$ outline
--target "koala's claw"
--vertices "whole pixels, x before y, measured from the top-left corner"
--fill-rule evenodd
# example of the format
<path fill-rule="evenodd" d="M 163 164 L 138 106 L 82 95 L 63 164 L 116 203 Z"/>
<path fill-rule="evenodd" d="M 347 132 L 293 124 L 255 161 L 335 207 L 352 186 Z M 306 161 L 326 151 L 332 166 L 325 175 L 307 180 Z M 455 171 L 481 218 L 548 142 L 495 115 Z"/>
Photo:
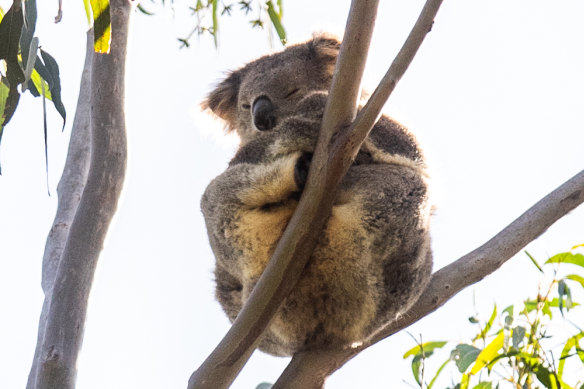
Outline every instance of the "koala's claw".
<path fill-rule="evenodd" d="M 294 173 L 294 179 L 299 190 L 303 190 L 306 183 L 307 178 L 309 169 L 313 154 L 312 153 L 304 152 L 298 159 L 295 166 Z"/>

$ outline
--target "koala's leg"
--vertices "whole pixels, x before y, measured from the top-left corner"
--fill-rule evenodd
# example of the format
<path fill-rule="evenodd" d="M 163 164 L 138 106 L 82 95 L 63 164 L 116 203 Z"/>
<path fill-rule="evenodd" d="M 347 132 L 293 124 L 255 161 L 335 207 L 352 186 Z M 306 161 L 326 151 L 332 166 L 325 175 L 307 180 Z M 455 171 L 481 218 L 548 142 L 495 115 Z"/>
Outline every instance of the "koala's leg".
<path fill-rule="evenodd" d="M 217 300 L 219 301 L 230 321 L 233 322 L 241 309 L 243 304 L 242 299 L 242 291 L 243 287 L 240 281 L 228 272 L 218 263 L 215 268 L 215 276 L 216 288 L 215 292 Z"/>
<path fill-rule="evenodd" d="M 341 204 L 345 202 L 360 207 L 362 215 L 355 222 L 368 233 L 368 247 L 363 251 L 370 259 L 369 270 L 378 294 L 378 309 L 376 325 L 396 318 L 415 302 L 425 287 L 430 275 L 432 263 L 432 257 L 430 245 L 429 224 L 431 210 L 427 183 L 420 171 L 403 165 L 380 164 L 352 166 L 349 170 L 343 182 L 336 201 Z"/>

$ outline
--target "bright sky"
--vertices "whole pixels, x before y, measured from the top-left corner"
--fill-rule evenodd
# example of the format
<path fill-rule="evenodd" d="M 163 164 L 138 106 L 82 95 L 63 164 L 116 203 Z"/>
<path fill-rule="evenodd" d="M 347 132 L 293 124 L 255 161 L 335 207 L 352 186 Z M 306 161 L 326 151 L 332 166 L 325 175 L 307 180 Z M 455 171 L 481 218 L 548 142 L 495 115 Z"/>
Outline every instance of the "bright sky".
<path fill-rule="evenodd" d="M 209 181 L 224 169 L 235 148 L 215 125 L 198 113 L 198 104 L 223 73 L 271 50 L 266 32 L 251 29 L 242 17 L 221 19 L 220 49 L 216 51 L 209 38 L 194 39 L 192 49 L 179 51 L 177 37 L 185 37 L 194 22 L 178 0 L 175 13 L 158 9 L 155 17 L 134 15 L 127 79 L 127 114 L 130 153 L 125 193 L 102 255 L 91 298 L 84 346 L 78 368 L 78 389 L 181 388 L 230 326 L 213 297 L 212 259 L 198 200 Z M 550 2 L 541 0 L 491 1 L 446 0 L 421 50 L 384 110 L 414 131 L 427 152 L 433 172 L 437 209 L 432 231 L 436 270 L 480 245 L 550 191 L 584 168 L 584 53 L 583 1 Z M 3 175 L 0 179 L 0 342 L 0 388 L 21 388 L 25 385 L 33 354 L 42 299 L 40 272 L 44 244 L 57 205 L 56 187 L 65 158 L 83 61 L 86 23 L 82 2 L 64 2 L 64 20 L 55 26 L 57 1 L 41 1 L 37 31 L 42 47 L 56 58 L 61 68 L 63 98 L 69 117 L 63 134 L 59 115 L 49 106 L 49 177 L 51 197 L 46 194 L 41 101 L 25 95 L 11 123 L 6 127 L 0 150 Z M 488 317 L 495 302 L 502 308 L 536 292 L 539 275 L 524 254 L 517 255 L 499 271 L 453 298 L 445 307 L 407 330 L 428 340 L 466 341 L 475 329 L 466 320 L 474 314 L 473 293 L 478 312 Z M 327 381 L 329 388 L 400 388 L 414 382 L 403 353 L 415 344 L 404 331 L 362 353 Z M 399 49 L 424 2 L 419 0 L 381 2 L 364 83 L 372 91 Z M 291 43 L 307 39 L 313 31 L 330 31 L 342 34 L 350 1 L 286 0 L 284 21 Z M 556 224 L 527 248 L 539 261 L 584 241 L 584 208 L 579 208 Z M 273 382 L 288 361 L 256 352 L 232 388 L 253 388 L 262 381 Z M 0 4 L 6 11 L 10 0 L 0 0 Z M 156 10 L 148 1 L 144 6 Z"/>

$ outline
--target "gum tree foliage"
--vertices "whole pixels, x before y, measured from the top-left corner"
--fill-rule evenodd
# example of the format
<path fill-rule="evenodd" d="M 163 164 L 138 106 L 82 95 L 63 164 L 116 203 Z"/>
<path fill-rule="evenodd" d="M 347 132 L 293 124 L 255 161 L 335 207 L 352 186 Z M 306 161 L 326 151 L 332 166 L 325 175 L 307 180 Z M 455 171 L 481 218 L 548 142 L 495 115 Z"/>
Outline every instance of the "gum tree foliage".
<path fill-rule="evenodd" d="M 478 313 L 467 319 L 477 330 L 476 335 L 467 343 L 454 344 L 446 341 L 421 342 L 404 354 L 404 359 L 412 357 L 411 363 L 412 373 L 417 384 L 422 389 L 430 389 L 434 387 L 439 376 L 451 376 L 451 389 L 538 388 L 559 389 L 584 389 L 584 330 L 580 323 L 570 320 L 570 310 L 583 308 L 572 297 L 572 289 L 577 288 L 580 292 L 584 292 L 584 256 L 582 243 L 569 251 L 552 256 L 541 266 L 528 252 L 524 252 L 540 272 L 544 281 L 539 285 L 535 294 L 523 300 L 521 304 L 508 306 L 500 311 L 495 305 L 487 320 L 480 320 Z M 440 349 L 448 350 L 447 345 L 451 349 L 437 369 L 430 369 L 430 365 L 435 361 Z M 566 334 L 559 332 L 556 325 L 559 320 L 572 330 Z"/>
<path fill-rule="evenodd" d="M 37 15 L 36 10 L 36 0 L 29 0 L 25 2 L 15 1 L 6 13 L 0 9 L 0 59 L 3 71 L 0 75 L 0 143 L 4 128 L 9 122 L 15 112 L 22 93 L 28 91 L 35 97 L 43 96 L 43 111 L 45 111 L 45 99 L 50 99 L 63 119 L 63 128 L 65 124 L 66 114 L 60 95 L 60 85 L 59 68 L 54 58 L 46 51 L 39 47 L 39 38 L 34 35 Z M 44 134 L 45 138 L 45 155 L 47 151 L 47 139 L 46 112 L 44 112 L 45 118 Z"/>
<path fill-rule="evenodd" d="M 92 28 L 88 34 L 87 52 L 66 164 L 58 189 L 58 210 L 48 237 L 43 260 L 42 285 L 45 297 L 40 319 L 37 346 L 26 389 L 75 388 L 77 355 L 82 342 L 88 295 L 104 238 L 116 208 L 125 174 L 126 158 L 125 118 L 123 109 L 125 65 L 128 25 L 136 4 L 133 0 L 84 0 Z M 189 380 L 188 388 L 227 388 L 251 355 L 263 330 L 301 274 L 330 211 L 336 188 L 391 93 L 411 62 L 431 27 L 442 0 L 427 0 L 413 29 L 381 82 L 363 109 L 356 115 L 361 79 L 376 16 L 378 0 L 353 0 L 351 7 L 319 139 L 302 199 L 268 266 L 248 302 L 223 340 Z M 415 307 L 358 347 L 347 349 L 317 350 L 296 354 L 273 388 L 322 388 L 327 377 L 364 349 L 406 327 L 439 307 L 464 288 L 494 271 L 557 220 L 584 201 L 584 172 L 581 172 L 536 204 L 484 245 L 433 274 L 430 284 Z M 0 89 L 0 131 L 5 128 L 16 109 L 21 94 L 25 91 L 51 99 L 65 120 L 65 112 L 60 101 L 57 63 L 45 52 L 37 53 L 38 41 L 34 35 L 36 0 L 15 0 L 0 24 L 0 60 L 2 65 Z M 220 17 L 237 10 L 250 14 L 252 26 L 261 27 L 269 20 L 283 44 L 286 38 L 282 23 L 282 1 L 226 1 L 196 1 L 191 9 L 197 23 L 188 37 L 178 39 L 186 47 L 192 34 L 210 34 L 217 43 Z M 138 8 L 143 13 L 150 13 L 147 3 Z M 568 303 L 565 284 L 562 295 Z M 312 231 L 308 237 L 302 231 Z"/>

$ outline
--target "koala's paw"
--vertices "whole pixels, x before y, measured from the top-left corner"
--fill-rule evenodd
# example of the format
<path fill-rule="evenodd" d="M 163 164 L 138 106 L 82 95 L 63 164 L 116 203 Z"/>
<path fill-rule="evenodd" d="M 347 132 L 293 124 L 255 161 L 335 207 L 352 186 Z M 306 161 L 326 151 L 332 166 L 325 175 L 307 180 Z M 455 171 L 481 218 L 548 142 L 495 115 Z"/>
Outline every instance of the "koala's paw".
<path fill-rule="evenodd" d="M 309 169 L 313 154 L 312 153 L 304 152 L 298 159 L 295 166 L 294 173 L 294 179 L 296 184 L 300 190 L 303 190 L 306 183 L 307 178 Z"/>

